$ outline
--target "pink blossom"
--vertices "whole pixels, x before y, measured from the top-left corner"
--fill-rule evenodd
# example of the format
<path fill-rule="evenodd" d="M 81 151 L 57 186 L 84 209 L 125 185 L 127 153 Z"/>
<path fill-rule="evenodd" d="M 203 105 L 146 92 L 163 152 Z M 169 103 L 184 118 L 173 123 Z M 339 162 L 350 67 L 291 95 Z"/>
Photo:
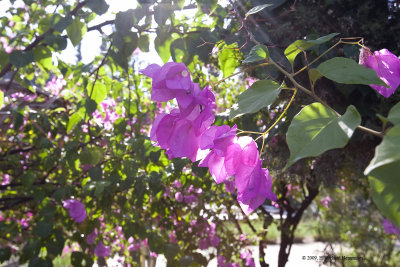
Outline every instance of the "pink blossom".
<path fill-rule="evenodd" d="M 236 134 L 236 125 L 231 128 L 226 125 L 222 126 L 212 126 L 206 131 L 204 133 L 201 138 L 201 143 L 200 145 L 201 149 L 206 149 L 211 148 L 213 149 L 199 164 L 200 167 L 208 167 L 210 172 L 216 183 L 220 183 L 225 181 L 229 176 L 228 172 L 226 168 L 226 162 L 228 155 L 228 151 L 234 151 L 230 149 L 234 142 Z M 233 173 L 229 174 L 232 175 Z"/>
<path fill-rule="evenodd" d="M 255 263 L 252 257 L 252 255 L 251 251 L 247 250 L 248 251 L 242 252 L 240 254 L 240 258 L 245 260 L 245 266 L 254 267 L 255 267 Z"/>
<path fill-rule="evenodd" d="M 384 222 L 383 220 L 382 224 L 387 235 L 388 234 L 392 234 L 399 235 L 400 237 L 400 229 L 389 220 L 388 219 L 384 219 Z"/>
<path fill-rule="evenodd" d="M 196 203 L 197 201 L 197 197 L 192 195 L 186 195 L 188 196 L 184 196 L 184 202 L 188 204 L 192 203 Z"/>
<path fill-rule="evenodd" d="M 208 240 L 205 238 L 204 239 L 200 239 L 198 245 L 199 249 L 204 250 L 209 248 Z"/>
<path fill-rule="evenodd" d="M 66 81 L 61 77 L 63 76 L 57 77 L 54 76 L 52 79 L 47 82 L 45 88 L 51 92 L 53 94 L 57 96 L 59 95 L 62 89 L 66 84 Z"/>
<path fill-rule="evenodd" d="M 69 214 L 74 221 L 79 222 L 79 223 L 84 221 L 86 219 L 87 215 L 85 210 L 85 206 L 79 201 L 75 199 L 71 199 L 63 202 L 63 207 L 69 210 Z"/>
<path fill-rule="evenodd" d="M 209 238 L 210 244 L 211 246 L 216 247 L 218 246 L 221 240 L 220 239 L 217 235 L 214 235 Z"/>
<path fill-rule="evenodd" d="M 176 235 L 175 231 L 173 231 L 168 235 L 169 239 L 169 242 L 175 244 L 177 243 Z"/>
<path fill-rule="evenodd" d="M 152 90 L 151 99 L 154 101 L 161 101 L 165 102 L 170 100 L 176 97 L 179 91 L 186 91 L 190 89 L 191 85 L 191 80 L 189 72 L 185 65 L 182 63 L 169 62 L 162 66 L 155 64 L 150 65 L 145 69 L 141 70 L 140 72 L 147 76 L 152 78 Z"/>
<path fill-rule="evenodd" d="M 173 187 L 177 188 L 181 188 L 182 186 L 181 182 L 179 180 L 175 180 L 172 185 L 173 185 Z"/>
<path fill-rule="evenodd" d="M 246 80 L 246 89 L 247 89 L 252 86 L 252 84 L 256 82 L 257 81 L 259 80 L 257 78 L 249 77 L 248 77 L 244 80 Z"/>
<path fill-rule="evenodd" d="M 3 44 L 3 48 L 5 52 L 9 54 L 10 53 L 14 50 L 13 49 L 12 47 L 8 45 L 8 42 L 6 38 L 2 36 L 1 38 L 0 36 L 0 42 Z"/>
<path fill-rule="evenodd" d="M 183 196 L 181 192 L 176 192 L 175 194 L 175 198 L 177 202 L 182 202 L 183 200 Z"/>
<path fill-rule="evenodd" d="M 235 193 L 236 189 L 235 185 L 235 181 L 233 180 L 231 180 L 227 179 L 226 181 L 225 179 L 225 183 L 224 181 L 226 191 L 232 194 Z"/>
<path fill-rule="evenodd" d="M 329 201 L 330 203 L 332 199 L 328 196 L 327 197 L 321 200 L 321 204 L 327 208 L 329 208 Z"/>
<path fill-rule="evenodd" d="M 9 174 L 4 174 L 2 180 L 1 179 L 1 184 L 2 186 L 10 184 L 11 181 L 10 176 Z"/>
<path fill-rule="evenodd" d="M 241 175 L 241 179 L 237 179 L 237 176 L 235 176 L 236 182 L 236 186 L 238 190 L 237 199 L 242 209 L 246 215 L 252 212 L 265 202 L 267 198 L 271 200 L 276 201 L 277 199 L 276 195 L 272 191 L 272 183 L 271 178 L 267 169 L 261 167 L 261 160 L 258 159 L 256 165 L 250 174 L 244 180 Z"/>
<path fill-rule="evenodd" d="M 374 89 L 380 94 L 387 98 L 393 94 L 400 84 L 400 61 L 398 57 L 386 49 L 379 50 L 381 51 L 376 51 L 365 59 L 366 55 L 362 54 L 360 57 L 360 63 L 366 67 L 374 70 L 377 74 L 379 78 L 387 84 L 389 88 L 379 85 L 369 85 Z"/>
<path fill-rule="evenodd" d="M 95 256 L 102 257 L 107 257 L 109 256 L 111 252 L 110 251 L 110 247 L 104 245 L 102 241 L 100 241 L 95 248 L 94 253 L 97 255 Z"/>
<path fill-rule="evenodd" d="M 97 228 L 96 230 L 95 228 L 94 231 L 86 237 L 86 242 L 90 245 L 94 244 L 96 238 L 98 234 Z"/>

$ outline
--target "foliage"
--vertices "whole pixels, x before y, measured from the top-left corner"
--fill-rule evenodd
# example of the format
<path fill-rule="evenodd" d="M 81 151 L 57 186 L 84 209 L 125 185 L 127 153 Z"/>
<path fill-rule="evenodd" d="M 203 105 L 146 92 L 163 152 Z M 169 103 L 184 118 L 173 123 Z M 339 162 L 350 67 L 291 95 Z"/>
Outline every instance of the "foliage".
<path fill-rule="evenodd" d="M 393 240 L 384 237 L 379 221 L 383 218 L 371 202 L 371 198 L 382 214 L 400 228 L 398 189 L 399 149 L 399 90 L 386 100 L 368 85 L 388 86 L 374 70 L 357 63 L 360 48 L 388 49 L 398 55 L 390 30 L 382 31 L 381 23 L 394 30 L 399 19 L 397 7 L 369 0 L 370 7 L 356 5 L 361 1 L 294 1 L 276 0 L 266 4 L 261 1 L 240 1 L 223 6 L 217 1 L 199 1 L 188 3 L 180 0 L 139 1 L 135 8 L 112 14 L 113 19 L 103 20 L 110 7 L 105 0 L 67 1 L 14 1 L 0 20 L 0 36 L 3 47 L 0 54 L 0 264 L 16 254 L 20 263 L 35 266 L 54 266 L 66 252 L 73 266 L 92 265 L 95 261 L 101 266 L 116 254 L 123 263 L 139 266 L 145 260 L 163 253 L 170 266 L 203 266 L 216 257 L 221 266 L 253 265 L 248 245 L 257 244 L 260 250 L 260 265 L 266 267 L 264 247 L 268 240 L 267 228 L 275 222 L 280 232 L 279 267 L 286 264 L 297 226 L 306 210 L 326 185 L 335 188 L 341 180 L 349 184 L 349 208 L 354 210 L 352 215 L 340 213 L 340 191 L 330 190 L 334 212 L 330 213 L 321 206 L 323 218 L 327 223 L 324 233 L 339 228 L 340 240 L 351 245 L 358 256 L 364 250 L 372 266 L 379 255 L 367 255 L 379 247 L 388 252 L 380 262 L 392 264 L 389 256 L 393 248 Z M 194 81 L 204 88 L 207 84 L 216 97 L 217 111 L 215 126 L 237 124 L 238 133 L 253 136 L 264 166 L 269 168 L 277 201 L 268 200 L 254 212 L 259 218 L 256 229 L 237 203 L 234 183 L 215 184 L 206 169 L 185 158 L 173 158 L 149 139 L 151 125 L 159 114 L 170 112 L 177 105 L 172 101 L 157 104 L 152 97 L 152 82 L 138 72 L 150 64 L 155 55 L 151 43 L 163 62 L 173 61 L 185 63 Z M 81 62 L 83 41 L 95 31 L 101 38 L 100 54 L 87 63 Z M 76 47 L 76 63 L 64 62 L 61 53 L 68 47 Z M 354 216 L 372 218 L 360 229 L 351 221 Z M 282 219 L 274 221 L 268 209 L 272 204 Z M 368 237 L 363 236 L 369 222 L 373 222 L 374 232 Z M 244 234 L 243 220 L 253 233 L 252 238 Z M 353 240 L 345 236 L 347 230 L 358 236 Z M 357 20 L 352 23 L 351 10 L 357 10 Z M 194 10 L 195 16 L 185 16 L 185 10 Z M 329 242 L 335 241 L 335 237 L 327 236 Z M 377 16 L 368 16 L 372 10 Z"/>

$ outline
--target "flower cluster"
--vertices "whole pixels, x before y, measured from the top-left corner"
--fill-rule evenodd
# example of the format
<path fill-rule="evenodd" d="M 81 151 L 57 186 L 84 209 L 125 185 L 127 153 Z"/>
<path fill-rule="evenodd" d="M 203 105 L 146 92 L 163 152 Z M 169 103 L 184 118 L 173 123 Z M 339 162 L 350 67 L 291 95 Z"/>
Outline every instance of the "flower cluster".
<path fill-rule="evenodd" d="M 113 125 L 117 119 L 121 117 L 125 117 L 125 111 L 124 107 L 121 111 L 121 115 L 116 112 L 116 103 L 114 99 L 110 98 L 106 99 L 100 103 L 100 110 L 96 109 L 92 114 L 94 122 L 101 127 L 102 127 L 107 131 L 109 131 L 113 129 Z"/>
<path fill-rule="evenodd" d="M 226 125 L 221 126 L 211 125 L 214 121 L 215 96 L 207 87 L 201 90 L 199 84 L 192 82 L 188 69 L 183 63 L 168 62 L 163 66 L 153 64 L 140 72 L 152 79 L 152 88 L 151 99 L 155 101 L 168 101 L 176 98 L 179 108 L 174 109 L 169 113 L 162 113 L 157 116 L 153 124 L 150 134 L 150 139 L 158 143 L 161 148 L 166 149 L 167 154 L 170 159 L 178 157 L 187 157 L 193 162 L 199 159 L 202 151 L 208 151 L 207 156 L 201 160 L 199 167 L 208 167 L 212 176 L 217 183 L 230 183 L 229 177 L 234 177 L 237 190 L 237 199 L 244 212 L 248 215 L 264 202 L 266 198 L 276 200 L 275 194 L 271 191 L 272 185 L 271 178 L 267 169 L 261 167 L 257 145 L 251 137 L 236 137 L 236 126 L 230 127 Z M 175 198 L 179 201 L 184 200 L 179 193 Z"/>
<path fill-rule="evenodd" d="M 386 234 L 391 234 L 400 235 L 400 229 L 396 226 L 389 220 L 388 219 L 384 219 L 383 223 L 382 221 L 382 227 L 383 225 Z"/>
<path fill-rule="evenodd" d="M 375 71 L 380 79 L 386 83 L 390 88 L 378 85 L 369 85 L 374 89 L 380 94 L 386 98 L 390 97 L 393 94 L 400 84 L 400 59 L 385 48 L 379 51 L 375 51 L 373 54 L 369 49 L 362 47 L 359 59 L 359 64 L 363 65 L 366 67 Z"/>
<path fill-rule="evenodd" d="M 69 210 L 69 214 L 73 220 L 79 223 L 84 221 L 85 220 L 87 216 L 86 212 L 85 207 L 81 202 L 75 199 L 70 199 L 63 202 L 63 207 Z"/>

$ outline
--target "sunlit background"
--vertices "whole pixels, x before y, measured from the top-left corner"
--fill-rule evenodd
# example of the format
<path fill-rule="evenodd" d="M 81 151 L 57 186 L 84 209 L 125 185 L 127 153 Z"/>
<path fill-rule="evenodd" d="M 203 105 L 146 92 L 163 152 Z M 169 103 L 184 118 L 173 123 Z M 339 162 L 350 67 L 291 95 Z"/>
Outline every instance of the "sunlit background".
<path fill-rule="evenodd" d="M 81 48 L 81 63 L 87 64 L 93 61 L 94 57 L 99 55 L 101 52 L 100 48 L 102 37 L 98 31 L 90 31 L 85 34 L 82 40 L 80 50 Z M 88 27 L 94 26 L 106 21 L 115 19 L 115 14 L 121 11 L 125 11 L 129 9 L 133 9 L 137 7 L 137 1 L 133 0 L 105 0 L 109 5 L 108 11 L 104 14 L 100 16 L 96 16 L 96 18 L 89 22 Z M 78 58 L 77 55 L 77 47 L 73 46 L 69 39 L 67 48 L 60 53 L 59 58 L 67 63 L 73 64 L 77 63 Z M 154 42 L 150 42 L 150 51 L 146 53 L 142 52 L 137 55 L 139 61 L 147 61 L 151 58 L 152 63 L 162 64 L 162 61 L 155 50 L 154 46 Z M 6 12 L 12 4 L 9 0 L 0 0 L 0 17 L 4 16 L 8 17 L 12 16 Z M 174 13 L 179 17 L 184 15 L 188 17 L 194 17 L 197 10 L 196 8 L 190 9 Z M 112 25 L 109 25 L 102 27 L 102 31 L 106 34 L 112 33 Z M 15 7 L 21 7 L 26 6 L 22 0 L 18 0 L 12 5 Z M 46 8 L 49 13 L 54 11 L 55 6 L 49 6 Z M 155 36 L 150 35 L 151 41 L 154 40 Z M 187 4 L 191 3 L 187 0 Z M 69 2 L 75 2 L 74 0 Z"/>

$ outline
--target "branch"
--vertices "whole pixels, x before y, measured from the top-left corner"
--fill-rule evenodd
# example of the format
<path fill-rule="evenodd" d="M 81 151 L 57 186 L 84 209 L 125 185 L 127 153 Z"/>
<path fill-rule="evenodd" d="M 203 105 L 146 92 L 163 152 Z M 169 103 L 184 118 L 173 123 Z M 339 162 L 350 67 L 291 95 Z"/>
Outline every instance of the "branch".
<path fill-rule="evenodd" d="M 29 45 L 23 50 L 25 51 L 29 51 L 38 46 L 40 42 L 44 39 L 46 35 L 53 33 L 55 30 L 54 28 L 50 28 L 50 29 L 41 35 L 40 35 Z M 0 74 L 0 78 L 4 76 L 6 73 L 10 71 L 13 65 L 13 64 L 9 62 L 1 71 Z M 78 4 L 70 13 L 70 15 L 76 15 L 76 14 L 86 3 L 86 1 L 85 1 L 78 3 Z"/>
<path fill-rule="evenodd" d="M 102 28 L 103 27 L 109 25 L 111 25 L 115 23 L 115 20 L 110 20 L 106 21 L 97 25 L 92 26 L 87 28 L 87 32 L 95 30 L 100 31 L 98 32 L 103 33 Z"/>
<path fill-rule="evenodd" d="M 2 198 L 1 197 L 0 202 L 11 203 L 9 204 L 4 204 L 4 205 L 0 207 L 0 211 L 3 211 L 8 210 L 20 204 L 27 202 L 34 199 L 32 198 L 34 197 L 15 197 L 13 198 Z"/>

